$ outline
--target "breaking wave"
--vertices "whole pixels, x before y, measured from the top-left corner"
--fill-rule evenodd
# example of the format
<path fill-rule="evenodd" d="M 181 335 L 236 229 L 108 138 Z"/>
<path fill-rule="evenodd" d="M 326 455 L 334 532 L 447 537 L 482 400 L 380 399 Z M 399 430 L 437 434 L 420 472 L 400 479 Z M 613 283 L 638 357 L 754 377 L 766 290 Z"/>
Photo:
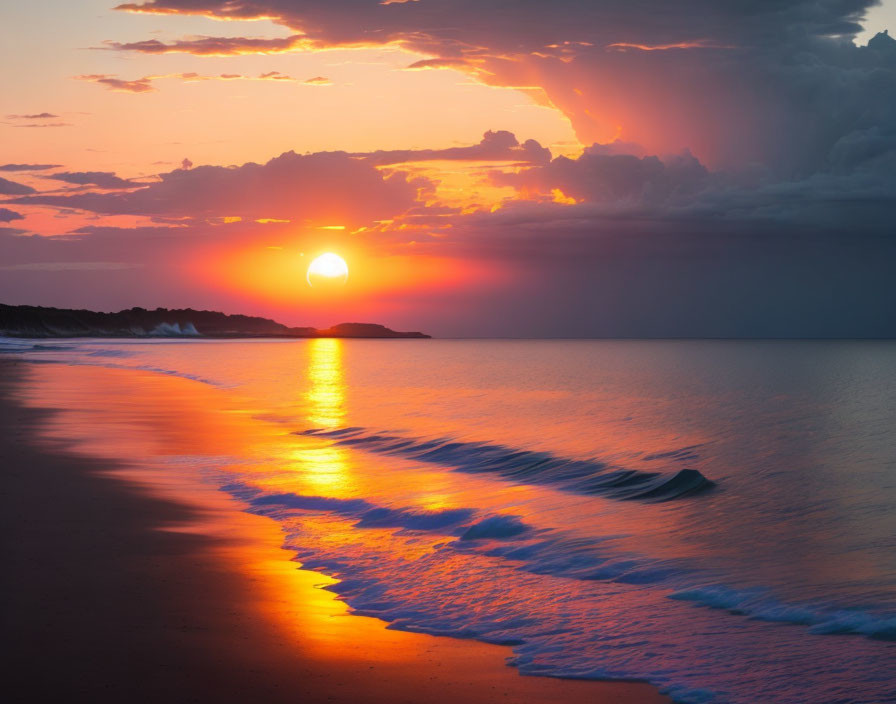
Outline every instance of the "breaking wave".
<path fill-rule="evenodd" d="M 334 430 L 312 429 L 298 433 L 328 438 L 338 444 L 353 446 L 364 450 L 447 466 L 469 473 L 492 473 L 519 483 L 553 485 L 573 493 L 605 496 L 612 499 L 657 502 L 668 501 L 704 492 L 715 485 L 697 469 L 681 469 L 672 473 L 665 473 L 618 468 L 597 460 L 578 460 L 560 457 L 544 452 L 514 449 L 499 445 L 438 439 L 429 440 L 368 432 L 365 428 L 343 428 Z"/>
<path fill-rule="evenodd" d="M 834 606 L 789 604 L 774 598 L 769 590 L 705 586 L 711 573 L 681 559 L 662 559 L 620 551 L 614 542 L 618 536 L 583 537 L 564 530 L 540 528 L 512 515 L 483 512 L 474 508 L 424 509 L 382 506 L 362 498 L 344 498 L 268 492 L 237 480 L 221 487 L 224 491 L 248 504 L 248 511 L 278 520 L 285 535 L 285 545 L 305 567 L 340 580 L 324 588 L 334 592 L 358 614 L 382 619 L 395 629 L 472 639 L 514 647 L 511 663 L 524 674 L 593 679 L 647 679 L 681 703 L 747 701 L 721 689 L 694 686 L 707 673 L 692 673 L 692 656 L 672 657 L 662 669 L 639 659 L 644 651 L 663 647 L 669 617 L 680 620 L 661 604 L 690 601 L 756 620 L 775 621 L 808 626 L 808 634 L 861 634 L 878 639 L 893 639 L 894 619 L 867 611 L 838 609 Z M 568 609 L 568 617 L 548 621 L 536 607 L 516 603 L 501 586 L 507 577 L 495 581 L 499 566 L 523 575 L 559 577 L 583 587 L 558 586 L 553 589 L 554 609 Z M 413 558 L 395 560 L 390 548 L 370 548 L 383 542 L 331 543 L 327 537 L 334 530 L 346 530 L 319 520 L 327 516 L 348 521 L 353 529 L 387 529 L 413 546 L 430 545 Z M 631 618 L 604 621 L 599 628 L 579 615 L 579 609 L 600 609 L 600 600 L 577 608 L 585 583 L 605 583 L 602 599 L 621 599 L 614 608 L 633 600 Z M 466 593 L 475 583 L 484 590 L 472 606 Z M 779 701 L 798 702 L 800 694 L 789 693 Z M 457 563 L 465 556 L 486 561 Z M 451 588 L 445 590 L 445 574 L 451 574 Z"/>

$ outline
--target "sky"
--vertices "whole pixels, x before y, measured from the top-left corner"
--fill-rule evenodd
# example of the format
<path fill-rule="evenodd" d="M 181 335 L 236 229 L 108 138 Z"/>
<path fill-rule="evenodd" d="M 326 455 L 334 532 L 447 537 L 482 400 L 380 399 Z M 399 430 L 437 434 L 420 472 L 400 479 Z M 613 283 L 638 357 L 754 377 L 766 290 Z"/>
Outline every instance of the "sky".
<path fill-rule="evenodd" d="M 347 321 L 373 322 L 445 336 L 567 337 L 896 337 L 896 39 L 896 0 L 553 0 L 145 0 L 117 5 L 113 0 L 12 0 L 0 12 L 0 303 L 116 310 L 131 307 L 189 307 L 272 317 L 288 324 L 324 327 Z M 325 251 L 340 254 L 350 267 L 345 285 L 310 287 L 305 273 L 311 260 Z"/>

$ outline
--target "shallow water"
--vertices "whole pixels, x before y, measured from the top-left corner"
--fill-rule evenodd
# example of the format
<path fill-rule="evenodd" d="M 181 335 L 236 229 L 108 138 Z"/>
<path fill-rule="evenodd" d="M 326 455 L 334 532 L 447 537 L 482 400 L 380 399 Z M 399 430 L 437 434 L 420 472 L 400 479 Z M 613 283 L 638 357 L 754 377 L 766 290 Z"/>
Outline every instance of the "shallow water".
<path fill-rule="evenodd" d="M 260 426 L 276 429 L 261 442 L 239 446 L 212 426 L 182 430 L 204 436 L 201 446 L 183 442 L 183 453 L 161 456 L 171 472 L 195 472 L 278 523 L 302 564 L 342 580 L 333 587 L 356 611 L 388 620 L 394 627 L 512 644 L 515 666 L 528 675 L 648 679 L 683 702 L 896 702 L 896 344 L 883 342 L 571 341 L 125 341 L 1 341 L 0 348 L 36 361 L 132 368 L 177 375 L 219 387 L 228 404 Z"/>

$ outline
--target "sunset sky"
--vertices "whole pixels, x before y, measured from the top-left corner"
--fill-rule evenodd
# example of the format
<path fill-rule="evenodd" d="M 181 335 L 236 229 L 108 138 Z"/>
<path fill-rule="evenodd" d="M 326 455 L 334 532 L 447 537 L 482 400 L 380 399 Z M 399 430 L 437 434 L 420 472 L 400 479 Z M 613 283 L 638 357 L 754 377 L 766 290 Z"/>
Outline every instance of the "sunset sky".
<path fill-rule="evenodd" d="M 274 317 L 284 323 L 325 327 L 343 321 L 375 322 L 447 336 L 885 336 L 896 335 L 896 39 L 896 0 L 554 0 L 142 0 L 117 6 L 108 0 L 5 2 L 0 14 L 0 302 L 114 310 L 134 306 L 195 307 Z M 307 264 L 322 252 L 338 252 L 349 264 L 345 286 L 315 289 L 306 283 Z"/>

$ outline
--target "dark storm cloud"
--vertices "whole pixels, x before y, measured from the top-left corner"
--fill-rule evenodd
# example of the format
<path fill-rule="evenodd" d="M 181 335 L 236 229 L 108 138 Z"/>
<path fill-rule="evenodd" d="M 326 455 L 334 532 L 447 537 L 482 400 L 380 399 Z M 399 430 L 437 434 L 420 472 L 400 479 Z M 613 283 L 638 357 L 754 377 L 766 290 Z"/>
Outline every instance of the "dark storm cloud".
<path fill-rule="evenodd" d="M 61 181 L 72 184 L 83 185 L 92 185 L 107 189 L 120 189 L 133 188 L 139 185 L 131 181 L 119 177 L 112 172 L 92 172 L 62 172 L 53 174 L 45 177 L 51 179 Z"/>
<path fill-rule="evenodd" d="M 424 2 L 380 3 L 363 0 L 339 0 L 300 2 L 293 0 L 150 0 L 119 5 L 118 9 L 139 12 L 197 14 L 230 19 L 272 17 L 317 41 L 329 43 L 383 42 L 403 40 L 415 46 L 451 48 L 456 51 L 482 46 L 486 51 L 530 51 L 567 42 L 586 42 L 604 45 L 622 42 L 647 45 L 668 45 L 687 39 L 725 43 L 772 42 L 790 36 L 824 36 L 853 34 L 859 30 L 859 21 L 874 0 L 731 0 L 722 4 L 715 0 L 681 0 L 673 4 L 662 0 L 557 0 L 551 3 L 529 0 L 510 4 L 496 0 L 428 0 Z"/>
<path fill-rule="evenodd" d="M 153 0 L 119 6 L 128 11 L 195 14 L 224 18 L 270 17 L 304 35 L 303 41 L 318 46 L 398 43 L 431 56 L 414 65 L 466 67 L 485 82 L 507 86 L 540 86 L 549 100 L 569 117 L 583 143 L 610 141 L 621 126 L 623 137 L 644 144 L 650 154 L 689 149 L 705 163 L 733 169 L 759 163 L 782 177 L 803 176 L 825 165 L 831 150 L 839 141 L 875 127 L 885 129 L 896 122 L 896 49 L 885 34 L 866 47 L 855 47 L 850 40 L 874 0 L 685 0 L 574 0 L 507 2 L 496 0 L 437 0 L 385 4 L 364 0 L 309 1 L 281 0 Z"/>
<path fill-rule="evenodd" d="M 594 145 L 575 160 L 561 156 L 540 167 L 526 169 L 516 173 L 498 173 L 493 178 L 500 185 L 510 185 L 526 193 L 549 194 L 556 188 L 566 196 L 581 201 L 623 204 L 632 202 L 659 204 L 681 199 L 707 188 L 711 182 L 710 174 L 700 162 L 688 153 L 662 160 L 655 156 L 640 157 L 624 154 L 606 154 L 602 145 Z"/>
<path fill-rule="evenodd" d="M 0 194 L 5 195 L 23 195 L 35 193 L 35 189 L 29 186 L 22 184 L 0 177 Z"/>

